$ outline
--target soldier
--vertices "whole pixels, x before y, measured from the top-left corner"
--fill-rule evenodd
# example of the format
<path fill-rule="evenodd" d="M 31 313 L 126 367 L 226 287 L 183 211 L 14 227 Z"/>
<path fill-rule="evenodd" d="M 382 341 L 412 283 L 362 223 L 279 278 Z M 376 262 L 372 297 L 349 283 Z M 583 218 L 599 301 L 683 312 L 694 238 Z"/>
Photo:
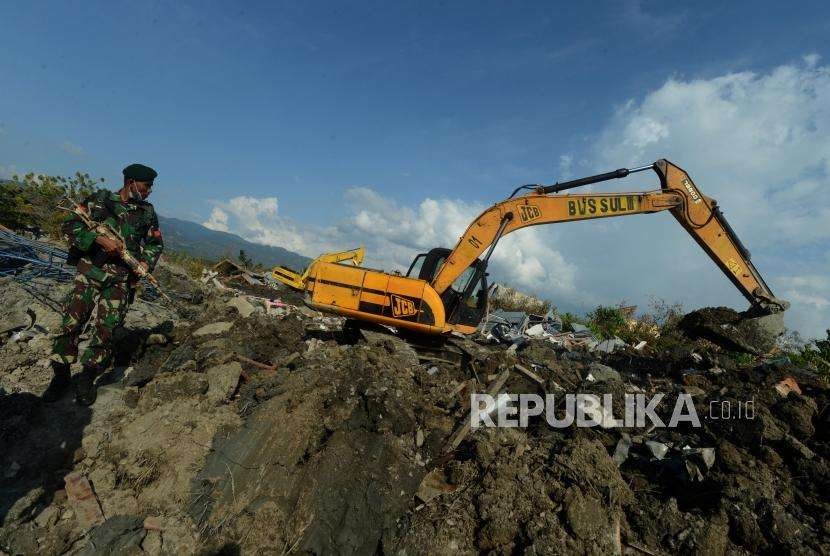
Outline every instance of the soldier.
<path fill-rule="evenodd" d="M 75 381 L 76 402 L 81 405 L 91 405 L 96 399 L 94 380 L 108 365 L 111 355 L 110 341 L 113 331 L 123 323 L 137 283 L 139 279 L 118 256 L 118 243 L 89 229 L 77 215 L 72 214 L 62 225 L 62 232 L 69 245 L 69 263 L 76 265 L 77 271 L 73 289 L 65 301 L 60 332 L 53 344 L 52 366 L 54 375 L 42 398 L 46 402 L 57 401 L 70 385 L 70 365 L 78 360 L 78 347 L 79 337 L 94 309 L 96 312 L 92 337 L 79 359 L 84 368 Z M 148 272 L 152 272 L 163 248 L 162 238 L 153 206 L 144 200 L 149 196 L 157 173 L 152 168 L 139 164 L 132 164 L 123 169 L 123 187 L 116 193 L 102 189 L 86 199 L 84 204 L 92 220 L 109 224 L 120 233 L 129 252 L 138 259 Z"/>

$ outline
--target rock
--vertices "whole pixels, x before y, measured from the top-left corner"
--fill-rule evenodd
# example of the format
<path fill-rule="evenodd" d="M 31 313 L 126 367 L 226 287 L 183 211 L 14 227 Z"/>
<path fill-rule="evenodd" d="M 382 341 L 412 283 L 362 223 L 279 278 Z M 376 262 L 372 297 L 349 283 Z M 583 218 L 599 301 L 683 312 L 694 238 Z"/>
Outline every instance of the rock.
<path fill-rule="evenodd" d="M 589 495 L 584 495 L 578 487 L 572 487 L 566 492 L 564 503 L 567 522 L 576 537 L 585 540 L 596 538 L 609 526 L 606 512 L 599 500 Z"/>
<path fill-rule="evenodd" d="M 321 313 L 315 310 L 303 305 L 296 306 L 296 310 L 305 316 L 311 318 L 320 317 Z"/>
<path fill-rule="evenodd" d="M 167 374 L 161 375 L 144 387 L 139 402 L 139 407 L 152 406 L 157 403 L 168 402 L 177 399 L 206 394 L 209 388 L 209 381 L 202 373 L 187 373 Z"/>
<path fill-rule="evenodd" d="M 760 355 L 767 352 L 774 346 L 776 335 L 773 331 L 761 325 L 757 319 L 749 319 L 747 313 L 739 313 L 730 308 L 722 307 L 698 309 L 687 314 L 678 322 L 678 328 L 692 338 L 704 338 L 717 344 L 726 349 Z"/>
<path fill-rule="evenodd" d="M 232 299 L 226 303 L 227 306 L 236 309 L 242 318 L 246 318 L 250 316 L 256 309 L 244 296 L 239 296 Z"/>
<path fill-rule="evenodd" d="M 219 365 L 209 368 L 206 372 L 208 378 L 209 388 L 207 394 L 208 398 L 215 402 L 223 402 L 229 400 L 237 388 L 242 370 L 240 363 L 234 361 L 230 363 Z"/>
<path fill-rule="evenodd" d="M 230 330 L 233 326 L 233 322 L 221 321 L 205 325 L 196 330 L 192 335 L 196 337 L 211 335 L 222 334 Z"/>
<path fill-rule="evenodd" d="M 162 523 L 159 517 L 155 516 L 149 516 L 144 519 L 143 526 L 145 530 L 152 531 L 162 531 L 163 529 Z"/>
<path fill-rule="evenodd" d="M 632 445 L 632 441 L 629 435 L 625 433 L 623 433 L 615 448 L 615 450 L 612 459 L 619 468 L 628 458 L 630 449 Z"/>
<path fill-rule="evenodd" d="M 21 467 L 17 461 L 13 461 L 8 468 L 4 474 L 4 477 L 8 479 L 13 478 L 17 475 Z"/>
<path fill-rule="evenodd" d="M 764 462 L 769 466 L 774 469 L 779 467 L 783 464 L 783 460 L 779 454 L 772 448 L 768 446 L 761 446 L 761 456 Z"/>
<path fill-rule="evenodd" d="M 91 556 L 101 554 L 140 554 L 141 545 L 145 535 L 141 518 L 133 515 L 120 515 L 109 518 L 89 533 L 89 542 L 78 554 L 85 556 Z"/>
<path fill-rule="evenodd" d="M 791 434 L 802 441 L 810 438 L 815 434 L 816 430 L 813 420 L 817 413 L 818 409 L 814 400 L 805 396 L 793 394 L 782 400 L 777 404 L 778 414 L 779 418 L 783 418 L 789 426 Z"/>
<path fill-rule="evenodd" d="M 73 472 L 65 477 L 66 490 L 68 498 L 68 502 L 75 512 L 79 526 L 85 531 L 104 522 L 104 517 L 98 500 L 87 478 L 83 475 Z"/>
<path fill-rule="evenodd" d="M 35 518 L 35 522 L 38 527 L 44 528 L 53 526 L 58 520 L 60 516 L 58 507 L 52 505 L 46 508 Z"/>
<path fill-rule="evenodd" d="M 124 388 L 122 396 L 125 405 L 130 408 L 134 408 L 137 407 L 140 396 L 140 392 L 139 388 L 133 386 L 129 386 Z"/>
<path fill-rule="evenodd" d="M 795 457 L 801 457 L 810 460 L 816 455 L 812 450 L 797 439 L 794 436 L 787 434 L 784 438 L 785 443 Z"/>
<path fill-rule="evenodd" d="M 662 460 L 666 455 L 668 451 L 669 447 L 665 444 L 659 442 L 653 441 L 647 441 L 645 444 L 647 448 L 651 454 L 655 459 Z"/>
<path fill-rule="evenodd" d="M 588 368 L 589 375 L 592 375 L 596 382 L 621 381 L 621 376 L 619 372 L 610 367 L 597 362 L 591 362 Z"/>
<path fill-rule="evenodd" d="M 149 345 L 167 345 L 168 339 L 164 334 L 154 333 L 148 336 L 146 343 Z"/>
<path fill-rule="evenodd" d="M 424 477 L 419 486 L 417 493 L 418 498 L 425 502 L 427 502 L 440 495 L 455 492 L 458 487 L 448 484 L 441 469 L 434 469 Z"/>
<path fill-rule="evenodd" d="M 162 553 L 162 535 L 160 531 L 154 530 L 149 530 L 141 544 L 141 548 L 143 552 L 152 555 L 157 555 Z"/>
<path fill-rule="evenodd" d="M 415 437 L 415 441 L 416 447 L 420 447 L 419 448 L 423 445 L 424 441 L 424 433 L 422 429 L 418 429 L 416 432 Z"/>

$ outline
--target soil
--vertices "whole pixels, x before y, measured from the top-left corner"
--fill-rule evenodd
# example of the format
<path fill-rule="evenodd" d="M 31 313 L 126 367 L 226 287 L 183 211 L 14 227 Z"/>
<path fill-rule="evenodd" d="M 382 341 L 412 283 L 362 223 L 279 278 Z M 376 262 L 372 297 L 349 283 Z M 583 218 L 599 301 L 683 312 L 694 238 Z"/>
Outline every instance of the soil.
<path fill-rule="evenodd" d="M 245 318 L 230 301 L 242 293 L 209 289 L 168 266 L 162 282 L 182 295 L 176 311 L 157 300 L 137 300 L 118 339 L 116 367 L 99 379 L 99 400 L 87 409 L 74 404 L 70 395 L 52 405 L 38 399 L 49 380 L 49 340 L 60 315 L 12 282 L 0 282 L 0 331 L 29 323 L 28 307 L 46 330 L 15 341 L 10 333 L 0 338 L 0 549 L 8 554 L 109 552 L 166 554 L 261 553 L 492 553 L 503 554 L 830 553 L 830 411 L 830 391 L 816 375 L 779 358 L 756 356 L 741 366 L 710 340 L 679 335 L 671 350 L 630 349 L 608 355 L 563 349 L 543 340 L 531 340 L 519 350 L 454 338 L 441 348 L 403 340 L 387 330 L 361 330 L 297 305 L 278 309 L 253 295 L 246 298 L 257 309 Z M 541 416 L 531 418 L 526 428 L 476 428 L 449 452 L 448 440 L 469 415 L 469 390 L 482 392 L 504 370 L 511 371 L 502 392 L 615 394 L 614 412 L 619 416 L 625 393 L 665 394 L 657 413 L 667 422 L 679 394 L 690 394 L 702 426 L 682 422 L 678 428 L 551 428 Z M 735 321 L 722 309 L 708 309 L 687 317 L 700 329 Z M 66 489 L 65 477 L 72 472 L 88 478 L 93 495 L 81 501 Z M 775 385 L 789 376 L 802 391 L 781 395 Z M 517 363 L 541 378 L 542 385 L 514 369 Z M 735 346 L 747 341 L 745 334 L 727 331 Z M 47 293 L 57 297 L 66 285 L 51 284 Z M 90 526 L 88 515 L 104 516 Z M 602 380 L 588 380 L 592 369 Z"/>

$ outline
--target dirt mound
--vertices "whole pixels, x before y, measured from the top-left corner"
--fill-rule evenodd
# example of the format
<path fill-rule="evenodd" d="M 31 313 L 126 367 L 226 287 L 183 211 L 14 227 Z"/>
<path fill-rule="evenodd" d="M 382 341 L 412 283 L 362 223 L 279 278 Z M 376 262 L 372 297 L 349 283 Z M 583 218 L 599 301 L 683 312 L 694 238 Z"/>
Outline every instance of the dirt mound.
<path fill-rule="evenodd" d="M 776 336 L 759 323 L 757 319 L 747 313 L 739 313 L 732 309 L 724 307 L 705 308 L 690 312 L 678 323 L 678 328 L 692 338 L 704 338 L 730 350 L 760 355 L 769 352 L 775 345 Z"/>
<path fill-rule="evenodd" d="M 205 290 L 173 271 L 164 280 L 200 302 L 179 313 L 142 302 L 135 306 L 118 349 L 120 364 L 99 382 L 99 399 L 90 409 L 78 408 L 68 399 L 46 406 L 37 397 L 48 380 L 48 335 L 36 334 L 0 345 L 0 549 L 8 553 L 118 552 L 177 553 L 341 552 L 358 553 L 683 553 L 830 552 L 830 468 L 830 392 L 815 375 L 782 359 L 758 358 L 742 367 L 721 352 L 678 337 L 671 351 L 626 348 L 607 355 L 536 340 L 512 347 L 451 338 L 443 347 L 406 342 L 384 330 L 359 330 L 303 307 L 231 291 Z M 553 417 L 567 416 L 566 393 L 613 397 L 612 414 L 624 415 L 626 394 L 664 395 L 654 414 L 668 423 L 678 401 L 688 396 L 701 425 L 682 421 L 676 428 L 631 424 L 608 428 L 550 427 L 544 414 L 530 417 L 526 427 L 465 429 L 470 413 L 470 393 L 491 389 L 503 378 L 502 393 L 553 395 Z M 711 328 L 746 340 L 732 311 L 708 309 L 686 318 L 697 329 Z M 2 315 L 11 326 L 26 323 L 25 303 L 14 301 Z M 51 328 L 57 317 L 48 307 L 30 303 Z"/>

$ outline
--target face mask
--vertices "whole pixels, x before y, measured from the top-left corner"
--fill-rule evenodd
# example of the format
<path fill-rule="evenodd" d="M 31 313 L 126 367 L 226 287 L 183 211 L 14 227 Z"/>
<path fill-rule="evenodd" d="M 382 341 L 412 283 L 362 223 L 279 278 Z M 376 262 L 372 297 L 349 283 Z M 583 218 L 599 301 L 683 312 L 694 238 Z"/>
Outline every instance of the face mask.
<path fill-rule="evenodd" d="M 133 183 L 129 191 L 129 195 L 132 200 L 137 201 L 141 201 L 142 199 L 141 195 L 137 192 L 134 184 Z"/>

